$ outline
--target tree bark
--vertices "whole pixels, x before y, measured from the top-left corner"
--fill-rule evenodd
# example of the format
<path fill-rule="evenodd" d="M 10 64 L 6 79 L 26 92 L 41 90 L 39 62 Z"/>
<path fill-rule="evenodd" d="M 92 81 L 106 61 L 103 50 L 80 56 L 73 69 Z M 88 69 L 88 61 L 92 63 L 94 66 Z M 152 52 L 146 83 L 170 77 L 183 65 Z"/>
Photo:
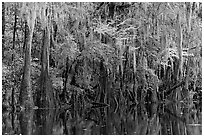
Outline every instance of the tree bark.
<path fill-rule="evenodd" d="M 28 40 L 26 45 L 24 61 L 25 61 L 24 65 L 24 69 L 22 82 L 21 87 L 21 95 L 20 93 L 21 100 L 21 104 L 23 108 L 26 105 L 30 104 L 32 107 L 33 103 L 31 87 L 31 81 L 30 83 L 31 77 L 30 79 L 31 71 L 31 49 L 32 33 L 31 35 L 32 31 L 32 30 L 30 31 L 29 29 L 29 33 L 28 36 L 29 34 Z"/>
<path fill-rule="evenodd" d="M 180 15 L 181 16 L 179 12 L 177 15 L 177 29 L 176 27 L 177 31 L 178 42 L 177 46 L 179 58 L 178 63 L 178 67 L 179 65 L 177 72 L 177 77 L 176 81 L 181 81 L 181 80 L 183 77 L 183 58 L 182 47 L 183 37 L 181 23 L 181 19 Z M 176 94 L 175 98 L 176 97 L 179 101 L 181 98 L 181 90 L 183 89 L 179 88 L 178 87 Z"/>
<path fill-rule="evenodd" d="M 15 11 L 14 20 L 14 24 L 13 37 L 13 45 L 12 49 L 14 52 L 15 47 L 15 38 L 17 27 L 16 28 L 17 24 L 17 7 L 16 6 L 18 5 L 15 4 Z M 14 60 L 14 53 L 12 55 L 12 63 Z"/>
<path fill-rule="evenodd" d="M 177 74 L 179 74 L 177 78 L 177 80 L 178 80 L 182 79 L 182 75 L 183 71 L 182 66 L 183 68 L 183 63 L 182 48 L 182 44 L 183 38 L 182 34 L 181 21 L 180 22 L 181 18 L 180 20 L 180 15 L 178 12 L 177 19 L 177 28 L 178 42 L 177 46 L 178 45 L 177 47 L 178 49 L 179 61 L 179 73 Z"/>
<path fill-rule="evenodd" d="M 103 63 L 103 60 L 101 60 L 100 65 L 100 79 L 99 77 L 100 85 L 100 98 L 99 102 L 101 103 L 105 103 L 105 99 L 107 90 L 107 81 L 108 79 L 107 78 L 108 74 L 107 76 L 107 71 Z"/>
<path fill-rule="evenodd" d="M 32 40 L 34 28 L 36 16 L 36 11 L 35 8 L 32 12 L 31 10 L 31 14 L 29 18 L 28 20 L 27 18 L 28 25 L 28 29 L 27 36 L 28 36 L 26 40 L 24 60 L 24 62 L 23 77 L 21 82 L 20 99 L 21 107 L 26 108 L 32 108 L 34 105 L 33 101 L 33 97 L 31 87 L 31 52 Z"/>
<path fill-rule="evenodd" d="M 187 20 L 186 18 L 187 22 L 187 48 L 189 48 L 190 44 L 189 46 L 190 42 L 190 38 L 191 26 L 191 13 L 192 15 L 191 3 L 187 3 L 187 11 L 186 16 Z M 189 71 L 190 60 L 189 62 L 190 58 L 189 56 L 187 62 L 186 74 L 185 85 L 185 89 L 188 90 L 189 78 L 189 77 L 190 71 L 189 73 L 190 69 Z"/>
<path fill-rule="evenodd" d="M 4 59 L 5 43 L 5 4 L 6 3 L 2 2 L 2 59 Z"/>
<path fill-rule="evenodd" d="M 13 44 L 12 51 L 13 49 L 12 57 L 12 61 L 11 61 L 13 65 L 12 67 L 14 67 L 14 61 L 15 55 L 14 54 L 16 37 L 15 38 L 17 27 L 16 28 L 17 24 L 17 4 L 15 4 L 15 13 L 14 17 L 15 15 L 14 20 L 14 24 L 13 39 Z M 12 100 L 11 101 L 13 110 L 14 110 L 15 100 L 14 102 L 15 98 L 15 91 L 14 87 L 15 89 L 15 84 L 14 85 L 12 88 Z M 15 78 L 13 76 L 13 82 L 15 83 Z"/>
<path fill-rule="evenodd" d="M 23 112 L 20 113 L 20 119 L 19 117 L 21 133 L 23 135 L 32 135 L 34 130 L 33 131 L 34 125 L 33 127 L 34 123 L 33 125 L 34 121 L 33 119 L 34 117 L 34 110 L 32 109 L 28 109 L 30 110 L 27 110 Z"/>
<path fill-rule="evenodd" d="M 40 85 L 37 96 L 37 104 L 39 108 L 54 108 L 55 106 L 54 93 L 52 86 L 52 84 L 49 75 L 49 56 L 50 38 L 50 31 L 47 25 L 44 30 L 43 43 L 41 50 L 41 68 Z"/>

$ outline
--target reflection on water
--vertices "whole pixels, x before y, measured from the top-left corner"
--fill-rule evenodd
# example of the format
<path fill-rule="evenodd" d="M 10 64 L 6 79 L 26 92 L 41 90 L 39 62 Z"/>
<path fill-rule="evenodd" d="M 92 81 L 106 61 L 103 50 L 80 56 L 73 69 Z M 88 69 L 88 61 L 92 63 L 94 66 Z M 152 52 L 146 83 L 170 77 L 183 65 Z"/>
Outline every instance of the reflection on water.
<path fill-rule="evenodd" d="M 90 134 L 99 135 L 103 134 L 108 135 L 126 135 L 124 134 L 133 135 L 133 134 L 140 135 L 147 135 L 145 134 L 155 135 L 159 134 L 166 135 L 170 134 L 173 135 L 202 134 L 202 123 L 201 116 L 202 118 L 201 108 L 195 108 L 195 106 L 189 108 L 189 104 L 182 102 L 178 103 L 160 104 L 137 104 L 129 106 L 130 107 L 125 106 L 117 107 L 113 106 L 101 108 L 90 108 L 92 107 L 81 109 L 83 108 L 66 109 L 68 110 L 63 109 L 59 110 L 55 109 L 45 109 L 31 110 L 27 112 L 16 113 L 12 113 L 8 112 L 3 113 L 3 117 L 2 134 L 24 134 L 47 135 L 51 134 L 56 135 L 92 135 Z"/>

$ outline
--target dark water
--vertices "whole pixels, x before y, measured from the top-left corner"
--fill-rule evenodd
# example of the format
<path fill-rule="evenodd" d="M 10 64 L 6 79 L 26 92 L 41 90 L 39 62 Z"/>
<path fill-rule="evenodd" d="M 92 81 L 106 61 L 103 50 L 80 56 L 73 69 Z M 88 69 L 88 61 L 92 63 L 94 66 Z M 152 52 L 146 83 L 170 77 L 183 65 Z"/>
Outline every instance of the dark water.
<path fill-rule="evenodd" d="M 196 106 L 192 103 L 178 102 L 180 103 L 156 104 L 137 104 L 128 106 L 112 106 L 101 108 L 93 108 L 89 107 L 85 108 L 55 109 L 40 109 L 21 112 L 18 113 L 6 112 L 3 113 L 2 126 L 2 134 L 20 134 L 49 135 L 103 135 L 101 134 L 110 135 L 126 135 L 124 134 L 133 135 L 133 134 L 140 135 L 158 135 L 156 134 L 165 135 L 191 135 L 202 134 L 202 119 L 201 106 L 194 107 Z"/>

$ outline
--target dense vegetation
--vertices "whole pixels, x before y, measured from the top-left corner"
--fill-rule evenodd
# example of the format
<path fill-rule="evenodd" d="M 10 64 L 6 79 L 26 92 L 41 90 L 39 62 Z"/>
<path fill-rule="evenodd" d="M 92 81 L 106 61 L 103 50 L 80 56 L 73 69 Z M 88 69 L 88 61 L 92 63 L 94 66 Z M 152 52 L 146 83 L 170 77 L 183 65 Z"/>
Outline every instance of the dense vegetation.
<path fill-rule="evenodd" d="M 202 3 L 146 3 L 124 2 L 70 3 L 50 3 L 2 3 L 2 83 L 3 109 L 16 111 L 33 108 L 70 108 L 77 109 L 81 107 L 96 106 L 108 106 L 112 104 L 118 108 L 122 108 L 133 104 L 149 102 L 163 102 L 170 101 L 174 102 L 185 101 L 197 101 L 200 106 L 201 102 L 202 70 Z"/>

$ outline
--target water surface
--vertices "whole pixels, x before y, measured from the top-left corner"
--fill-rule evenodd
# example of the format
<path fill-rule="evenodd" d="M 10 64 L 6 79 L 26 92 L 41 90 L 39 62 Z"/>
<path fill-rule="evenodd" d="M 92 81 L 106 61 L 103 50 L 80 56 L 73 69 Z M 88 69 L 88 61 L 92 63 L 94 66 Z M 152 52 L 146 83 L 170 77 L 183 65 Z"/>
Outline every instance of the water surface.
<path fill-rule="evenodd" d="M 201 107 L 195 107 L 195 105 L 189 106 L 189 103 L 180 102 L 179 103 L 157 104 L 159 103 L 139 104 L 133 104 L 129 106 L 113 106 L 97 108 L 87 107 L 88 108 L 52 109 L 40 109 L 21 112 L 18 113 L 6 112 L 3 113 L 3 119 L 2 134 L 22 134 L 45 135 L 127 135 L 191 135 L 202 134 L 202 118 Z"/>

